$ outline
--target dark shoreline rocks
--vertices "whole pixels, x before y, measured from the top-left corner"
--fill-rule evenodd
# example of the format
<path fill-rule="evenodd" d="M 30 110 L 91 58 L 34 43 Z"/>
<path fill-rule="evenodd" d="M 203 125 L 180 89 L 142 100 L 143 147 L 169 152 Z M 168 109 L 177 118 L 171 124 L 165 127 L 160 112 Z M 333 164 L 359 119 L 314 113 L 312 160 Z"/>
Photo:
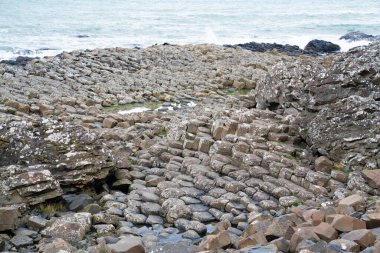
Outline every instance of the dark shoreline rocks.
<path fill-rule="evenodd" d="M 308 43 L 305 47 L 304 50 L 308 52 L 320 54 L 321 53 L 332 53 L 340 51 L 340 46 L 336 44 L 326 41 L 322 40 L 318 40 L 316 39 L 309 42 Z"/>
<path fill-rule="evenodd" d="M 315 39 L 311 41 L 306 45 L 304 49 L 302 49 L 295 45 L 287 45 L 289 44 L 284 45 L 275 43 L 263 43 L 251 42 L 242 44 L 232 45 L 224 45 L 225 47 L 234 48 L 241 48 L 255 52 L 270 52 L 274 51 L 292 56 L 308 55 L 313 56 L 318 56 L 326 54 L 330 54 L 335 53 L 340 51 L 340 46 L 327 41 Z"/>
<path fill-rule="evenodd" d="M 266 43 L 248 42 L 248 43 L 232 45 L 224 45 L 227 47 L 235 48 L 239 47 L 245 49 L 255 52 L 269 52 L 275 50 L 280 53 L 284 53 L 291 56 L 298 56 L 304 54 L 309 54 L 297 46 L 293 45 L 287 45 L 289 44 L 284 45 L 275 43 Z"/>
<path fill-rule="evenodd" d="M 366 34 L 362 32 L 358 31 L 354 31 L 356 32 L 350 32 L 346 34 L 341 37 L 340 36 L 340 40 L 345 40 L 351 42 L 359 41 L 363 40 L 372 41 L 380 41 L 380 35 L 375 36 L 373 35 Z"/>
<path fill-rule="evenodd" d="M 379 146 L 379 43 L 346 52 L 317 57 L 309 55 L 294 57 L 280 53 L 251 51 L 212 45 L 167 45 L 154 46 L 139 50 L 119 48 L 76 51 L 29 61 L 24 66 L 0 64 L 0 215 L 0 250 L 53 252 L 57 249 L 68 252 L 150 252 L 155 253 L 202 252 L 325 252 L 329 249 L 338 252 L 348 245 L 355 253 L 366 248 L 375 250 L 379 247 L 380 207 L 378 198 L 380 181 Z M 152 110 L 124 114 L 119 112 L 136 108 L 136 104 Z M 266 50 L 262 45 L 254 45 L 255 49 Z"/>

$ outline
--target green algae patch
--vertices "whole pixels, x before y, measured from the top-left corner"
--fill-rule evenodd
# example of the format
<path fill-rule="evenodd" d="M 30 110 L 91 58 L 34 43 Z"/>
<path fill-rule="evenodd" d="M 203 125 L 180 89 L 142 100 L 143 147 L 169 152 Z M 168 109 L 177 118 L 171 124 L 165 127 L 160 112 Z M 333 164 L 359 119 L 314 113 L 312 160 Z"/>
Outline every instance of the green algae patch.
<path fill-rule="evenodd" d="M 122 111 L 128 111 L 139 108 L 146 108 L 152 110 L 154 110 L 160 107 L 162 103 L 153 101 L 146 101 L 148 102 L 140 103 L 134 103 L 119 105 L 115 105 L 108 107 L 104 107 L 101 111 L 113 113 L 112 112 L 116 113 Z"/>
<path fill-rule="evenodd" d="M 229 88 L 221 90 L 227 95 L 239 96 L 240 95 L 248 95 L 250 93 L 251 89 L 240 89 Z"/>
<path fill-rule="evenodd" d="M 5 148 L 9 143 L 9 142 L 3 139 L 0 139 L 0 150 Z"/>
<path fill-rule="evenodd" d="M 65 206 L 61 203 L 57 202 L 59 203 L 46 203 L 38 205 L 38 207 L 37 207 L 40 213 L 47 216 L 50 215 L 52 215 L 58 212 L 61 212 L 66 210 Z"/>

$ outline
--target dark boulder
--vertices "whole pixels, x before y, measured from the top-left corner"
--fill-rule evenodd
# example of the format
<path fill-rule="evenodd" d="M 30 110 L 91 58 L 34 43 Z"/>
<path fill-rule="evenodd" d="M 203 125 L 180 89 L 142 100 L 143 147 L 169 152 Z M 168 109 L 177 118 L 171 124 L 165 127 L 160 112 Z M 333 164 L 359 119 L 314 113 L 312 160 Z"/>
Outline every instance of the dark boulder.
<path fill-rule="evenodd" d="M 303 54 L 307 54 L 307 52 L 305 52 L 297 46 L 295 45 L 287 45 L 289 44 L 284 45 L 275 43 L 264 43 L 251 42 L 247 43 L 234 45 L 224 45 L 227 47 L 235 48 L 239 47 L 248 50 L 255 52 L 268 52 L 273 50 L 293 56 L 297 56 Z"/>
<path fill-rule="evenodd" d="M 31 60 L 38 59 L 36 58 L 22 56 L 18 56 L 15 60 L 4 60 L 0 61 L 0 64 L 5 64 L 15 66 L 19 66 L 23 67 L 27 65 Z"/>
<path fill-rule="evenodd" d="M 304 50 L 309 52 L 322 53 L 331 53 L 335 52 L 340 51 L 340 46 L 331 42 L 316 39 L 311 41 L 305 46 Z"/>
<path fill-rule="evenodd" d="M 350 32 L 341 37 L 340 36 L 340 40 L 346 40 L 350 42 L 366 40 L 369 41 L 380 41 L 380 37 L 379 35 L 377 36 L 366 34 L 362 32 L 358 31 L 354 31 L 356 32 Z"/>

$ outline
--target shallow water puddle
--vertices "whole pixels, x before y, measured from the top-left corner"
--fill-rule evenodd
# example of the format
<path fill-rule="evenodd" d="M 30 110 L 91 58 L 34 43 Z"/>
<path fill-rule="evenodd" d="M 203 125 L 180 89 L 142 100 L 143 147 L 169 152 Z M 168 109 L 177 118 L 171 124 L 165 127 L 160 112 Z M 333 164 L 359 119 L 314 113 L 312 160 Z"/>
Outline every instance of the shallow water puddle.
<path fill-rule="evenodd" d="M 189 101 L 182 101 L 179 103 L 170 103 L 154 102 L 150 101 L 150 102 L 141 103 L 137 103 L 122 105 L 117 105 L 102 109 L 106 112 L 113 112 L 124 115 L 127 114 L 137 113 L 149 111 L 162 111 L 160 112 L 171 111 L 176 110 L 184 108 L 192 108 L 196 106 L 197 104 L 192 101 L 188 102 Z"/>
<path fill-rule="evenodd" d="M 251 89 L 242 89 L 230 88 L 226 88 L 221 90 L 223 91 L 223 92 L 228 95 L 248 95 L 250 93 Z"/>
<path fill-rule="evenodd" d="M 120 114 L 125 115 L 125 114 L 138 113 L 152 110 L 152 109 L 145 107 L 140 107 L 131 109 L 127 110 L 123 110 L 117 112 Z"/>

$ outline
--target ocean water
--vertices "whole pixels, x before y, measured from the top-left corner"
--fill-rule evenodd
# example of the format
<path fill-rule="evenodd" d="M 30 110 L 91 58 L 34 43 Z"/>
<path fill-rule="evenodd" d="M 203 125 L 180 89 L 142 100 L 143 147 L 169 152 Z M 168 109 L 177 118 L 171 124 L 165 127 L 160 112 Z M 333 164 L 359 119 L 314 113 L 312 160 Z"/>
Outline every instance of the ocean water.
<path fill-rule="evenodd" d="M 13 58 L 20 55 L 33 56 L 53 55 L 63 51 L 111 47 L 143 47 L 167 42 L 175 44 L 202 43 L 229 44 L 243 43 L 252 41 L 286 43 L 304 47 L 312 38 L 324 39 L 340 44 L 343 50 L 369 42 L 348 43 L 337 39 L 349 31 L 360 31 L 375 35 L 380 34 L 380 0 L 187 0 L 27 0 L 0 0 L 0 60 Z"/>

